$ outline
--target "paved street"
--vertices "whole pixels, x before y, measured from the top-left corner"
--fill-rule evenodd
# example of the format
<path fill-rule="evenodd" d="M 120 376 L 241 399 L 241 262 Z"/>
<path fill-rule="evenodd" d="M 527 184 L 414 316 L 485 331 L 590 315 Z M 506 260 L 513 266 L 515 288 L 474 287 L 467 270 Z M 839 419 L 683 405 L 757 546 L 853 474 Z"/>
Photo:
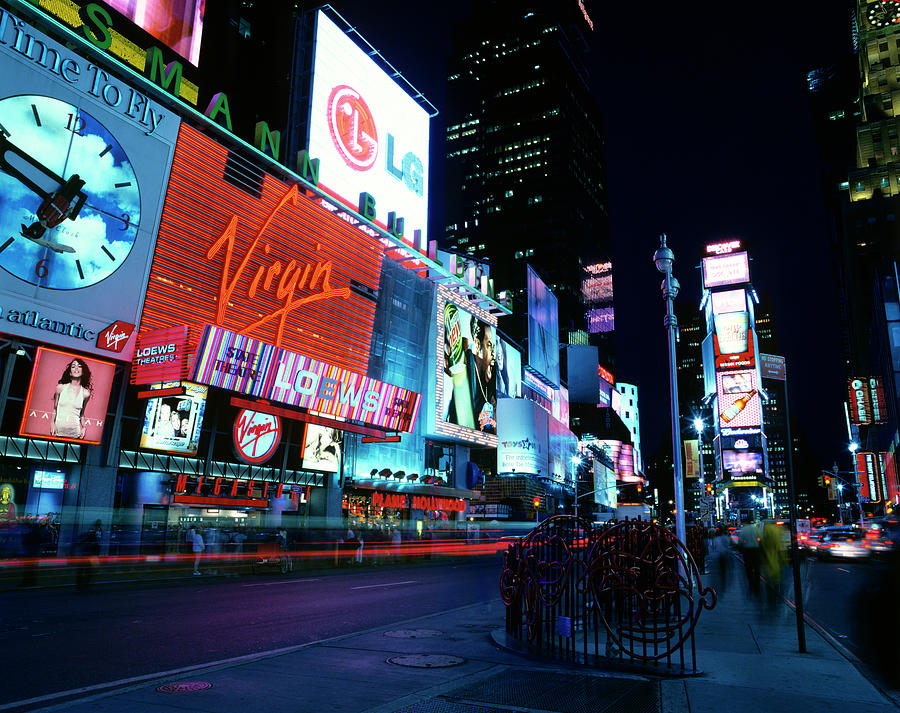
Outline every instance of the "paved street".
<path fill-rule="evenodd" d="M 500 557 L 441 565 L 424 563 L 349 570 L 323 570 L 284 577 L 276 575 L 194 578 L 173 582 L 97 585 L 84 595 L 71 588 L 6 592 L 0 620 L 0 670 L 17 671 L 0 689 L 0 703 L 126 678 L 301 644 L 496 598 Z"/>

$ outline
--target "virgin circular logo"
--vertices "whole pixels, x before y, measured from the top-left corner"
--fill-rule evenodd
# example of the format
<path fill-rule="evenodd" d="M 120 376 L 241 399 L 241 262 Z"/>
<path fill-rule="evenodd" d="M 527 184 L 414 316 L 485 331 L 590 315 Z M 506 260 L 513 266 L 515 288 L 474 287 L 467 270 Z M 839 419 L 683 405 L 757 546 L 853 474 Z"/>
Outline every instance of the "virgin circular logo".
<path fill-rule="evenodd" d="M 262 463 L 269 459 L 274 453 L 280 443 L 281 437 L 281 422 L 277 416 L 243 409 L 236 417 L 233 430 L 233 441 L 238 454 L 245 461 L 251 463 Z"/>
<path fill-rule="evenodd" d="M 361 95 L 348 85 L 339 85 L 333 88 L 329 96 L 327 111 L 328 125 L 333 142 L 338 152 L 348 166 L 357 171 L 368 171 L 375 163 L 378 151 L 378 137 L 373 115 Z"/>

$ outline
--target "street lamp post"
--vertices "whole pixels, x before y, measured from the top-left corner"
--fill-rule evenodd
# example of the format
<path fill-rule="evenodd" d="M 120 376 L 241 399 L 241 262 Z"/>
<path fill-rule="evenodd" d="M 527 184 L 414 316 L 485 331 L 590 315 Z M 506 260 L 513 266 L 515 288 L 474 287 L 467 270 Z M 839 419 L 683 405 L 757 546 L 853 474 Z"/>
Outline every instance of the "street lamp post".
<path fill-rule="evenodd" d="M 687 543 L 684 510 L 684 501 L 680 439 L 681 441 L 677 380 L 676 341 L 677 321 L 674 311 L 674 300 L 677 296 L 680 285 L 673 275 L 674 253 L 666 244 L 666 237 L 663 233 L 660 237 L 660 244 L 653 257 L 657 270 L 663 274 L 662 291 L 666 306 L 666 316 L 664 322 L 668 335 L 668 350 L 670 377 L 670 399 L 672 430 L 673 453 L 676 537 L 683 543 Z"/>
<path fill-rule="evenodd" d="M 702 441 L 705 424 L 702 418 L 694 418 L 694 427 L 698 435 L 698 451 L 700 475 L 700 481 L 704 488 L 705 489 L 705 474 L 703 466 L 703 441 Z M 711 507 L 709 510 L 709 528 L 713 527 L 714 519 Z M 703 495 L 705 499 L 706 494 L 704 490 Z M 707 506 L 711 505 L 707 501 Z"/>

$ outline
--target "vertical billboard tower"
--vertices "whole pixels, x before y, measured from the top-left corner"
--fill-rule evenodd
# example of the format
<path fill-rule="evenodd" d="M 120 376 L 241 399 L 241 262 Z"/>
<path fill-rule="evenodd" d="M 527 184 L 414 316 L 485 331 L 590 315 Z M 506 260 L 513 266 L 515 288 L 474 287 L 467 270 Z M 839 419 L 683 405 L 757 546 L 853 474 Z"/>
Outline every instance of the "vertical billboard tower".
<path fill-rule="evenodd" d="M 713 404 L 716 471 L 716 492 L 720 500 L 719 512 L 726 506 L 734 516 L 741 510 L 771 510 L 772 506 L 762 414 L 763 392 L 759 368 L 758 347 L 754 318 L 755 293 L 750 282 L 749 254 L 736 239 L 706 245 L 702 264 L 703 298 L 701 305 L 706 320 L 707 336 L 702 347 L 707 397 Z"/>

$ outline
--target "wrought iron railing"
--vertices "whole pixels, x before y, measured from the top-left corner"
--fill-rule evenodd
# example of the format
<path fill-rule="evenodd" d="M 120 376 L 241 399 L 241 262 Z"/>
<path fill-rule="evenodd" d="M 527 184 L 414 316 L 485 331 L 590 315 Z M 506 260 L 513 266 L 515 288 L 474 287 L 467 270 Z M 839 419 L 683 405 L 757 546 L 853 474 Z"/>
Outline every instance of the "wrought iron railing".
<path fill-rule="evenodd" d="M 716 591 L 703 586 L 694 555 L 670 531 L 654 523 L 639 520 L 610 523 L 600 528 L 580 518 L 563 515 L 549 518 L 528 535 L 506 549 L 500 581 L 501 598 L 506 606 L 506 633 L 531 653 L 571 662 L 602 666 L 614 663 L 670 673 L 698 673 L 694 632 L 701 610 L 715 607 Z"/>

